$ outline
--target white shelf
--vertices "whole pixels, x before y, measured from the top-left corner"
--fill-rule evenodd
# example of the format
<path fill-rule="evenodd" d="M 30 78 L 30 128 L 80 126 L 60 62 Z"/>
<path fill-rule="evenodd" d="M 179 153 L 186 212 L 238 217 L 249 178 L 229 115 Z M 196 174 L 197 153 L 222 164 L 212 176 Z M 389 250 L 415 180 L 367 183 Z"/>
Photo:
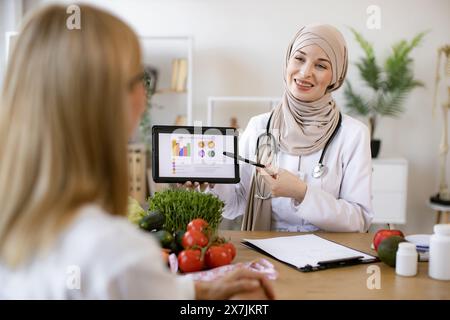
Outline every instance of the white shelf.
<path fill-rule="evenodd" d="M 187 125 L 192 125 L 192 88 L 193 52 L 192 54 L 193 40 L 191 36 L 171 36 L 149 35 L 143 35 L 139 37 L 142 48 L 143 60 L 144 65 L 153 67 L 158 70 L 158 78 L 156 91 L 151 100 L 154 107 L 150 110 L 151 124 L 164 124 L 173 125 L 177 115 L 181 115 L 185 116 Z M 172 70 L 172 60 L 178 58 L 183 58 L 187 59 L 187 78 L 185 91 L 177 91 L 169 89 L 171 84 Z"/>
<path fill-rule="evenodd" d="M 259 108 L 258 113 L 268 112 L 274 108 L 278 104 L 281 99 L 280 97 L 270 97 L 248 96 L 208 96 L 207 125 L 210 126 L 219 124 L 214 119 L 214 113 L 217 109 L 222 107 L 229 108 L 229 105 L 225 102 L 237 103 L 261 103 L 261 105 L 264 109 Z M 238 112 L 241 114 L 243 112 Z"/>

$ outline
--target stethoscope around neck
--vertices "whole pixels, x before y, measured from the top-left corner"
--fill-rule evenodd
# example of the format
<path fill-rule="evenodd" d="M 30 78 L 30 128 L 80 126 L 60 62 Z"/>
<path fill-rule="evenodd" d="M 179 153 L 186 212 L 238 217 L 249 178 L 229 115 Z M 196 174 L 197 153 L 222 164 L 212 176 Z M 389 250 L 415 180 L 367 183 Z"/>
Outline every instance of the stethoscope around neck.
<path fill-rule="evenodd" d="M 318 179 L 322 177 L 327 172 L 327 168 L 323 162 L 327 150 L 329 145 L 332 141 L 339 130 L 341 126 L 342 120 L 342 115 L 343 114 L 339 113 L 339 118 L 338 123 L 336 127 L 322 150 L 320 158 L 318 163 L 313 167 L 312 177 Z M 266 126 L 266 132 L 258 136 L 256 144 L 256 154 L 257 158 L 260 150 L 260 141 L 265 138 L 270 142 L 265 144 L 270 145 L 273 157 L 277 157 L 278 152 L 279 148 L 275 138 L 270 132 L 270 123 L 273 115 L 273 111 L 269 118 L 268 122 Z"/>

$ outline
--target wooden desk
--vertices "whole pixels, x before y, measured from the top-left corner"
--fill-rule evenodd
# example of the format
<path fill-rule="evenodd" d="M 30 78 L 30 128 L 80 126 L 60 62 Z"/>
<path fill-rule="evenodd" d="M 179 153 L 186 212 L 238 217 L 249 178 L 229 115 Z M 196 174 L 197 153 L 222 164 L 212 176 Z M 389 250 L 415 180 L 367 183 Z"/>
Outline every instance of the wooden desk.
<path fill-rule="evenodd" d="M 428 262 L 419 262 L 418 275 L 414 277 L 403 277 L 395 275 L 395 268 L 392 268 L 381 262 L 339 268 L 307 273 L 300 272 L 282 263 L 263 255 L 240 244 L 242 238 L 254 239 L 281 236 L 297 235 L 302 233 L 266 232 L 252 232 L 221 230 L 220 235 L 232 240 L 238 252 L 234 262 L 247 262 L 263 256 L 273 263 L 279 273 L 279 277 L 274 283 L 277 299 L 366 299 L 370 300 L 377 299 L 391 300 L 396 299 L 450 299 L 450 281 L 439 281 L 428 277 Z M 317 233 L 322 237 L 370 254 L 376 255 L 375 251 L 370 249 L 373 234 L 365 233 Z M 367 280 L 373 273 L 366 273 L 369 265 L 376 265 L 380 267 L 381 275 L 381 289 L 367 289 Z"/>

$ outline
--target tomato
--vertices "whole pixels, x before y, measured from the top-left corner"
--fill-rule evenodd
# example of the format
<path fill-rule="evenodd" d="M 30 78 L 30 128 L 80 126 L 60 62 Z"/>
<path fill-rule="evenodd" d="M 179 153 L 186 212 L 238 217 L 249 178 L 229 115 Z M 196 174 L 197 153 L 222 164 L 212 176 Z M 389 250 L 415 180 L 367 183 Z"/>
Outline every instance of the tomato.
<path fill-rule="evenodd" d="M 375 235 L 373 240 L 373 244 L 376 251 L 378 250 L 378 247 L 382 240 L 391 236 L 392 236 L 396 235 L 404 238 L 404 234 L 399 230 L 381 229 L 382 230 L 378 230 Z"/>
<path fill-rule="evenodd" d="M 232 260 L 232 257 L 227 248 L 226 248 L 222 246 L 210 246 L 206 252 L 205 257 L 205 262 L 208 268 L 213 268 L 225 265 L 230 264 Z"/>
<path fill-rule="evenodd" d="M 203 219 L 199 218 L 198 218 L 189 222 L 189 223 L 187 226 L 187 231 L 194 230 L 200 231 L 201 232 L 206 230 L 208 226 L 208 222 Z"/>
<path fill-rule="evenodd" d="M 178 263 L 179 267 L 182 272 L 193 272 L 200 271 L 202 270 L 204 266 L 204 262 L 201 258 L 201 250 L 197 249 L 193 250 L 194 249 L 188 249 L 180 252 L 178 256 Z"/>
<path fill-rule="evenodd" d="M 236 249 L 234 245 L 230 242 L 228 242 L 222 245 L 222 246 L 226 248 L 227 248 L 227 249 L 230 254 L 233 260 L 235 258 L 236 254 Z"/>
<path fill-rule="evenodd" d="M 206 235 L 201 232 L 197 230 L 189 230 L 183 235 L 182 242 L 183 247 L 186 248 L 195 247 L 193 246 L 205 247 L 208 243 L 208 239 Z"/>

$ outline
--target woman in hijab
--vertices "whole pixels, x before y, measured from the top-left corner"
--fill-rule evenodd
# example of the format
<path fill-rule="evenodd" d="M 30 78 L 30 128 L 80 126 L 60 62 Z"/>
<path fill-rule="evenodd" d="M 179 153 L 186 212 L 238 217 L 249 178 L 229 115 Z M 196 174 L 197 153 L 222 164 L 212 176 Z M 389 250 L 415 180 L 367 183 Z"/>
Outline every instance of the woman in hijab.
<path fill-rule="evenodd" d="M 251 119 L 239 142 L 241 156 L 255 160 L 265 165 L 265 169 L 259 169 L 245 163 L 241 164 L 241 182 L 236 185 L 216 185 L 209 188 L 225 202 L 224 217 L 232 220 L 243 213 L 242 230 L 314 231 L 319 230 L 342 232 L 365 232 L 369 227 L 373 216 L 371 200 L 371 161 L 369 132 L 364 124 L 342 113 L 331 93 L 340 88 L 346 76 L 348 59 L 346 43 L 341 33 L 331 25 L 309 25 L 300 29 L 288 46 L 284 68 L 284 92 L 280 103 L 272 112 L 256 116 Z"/>

